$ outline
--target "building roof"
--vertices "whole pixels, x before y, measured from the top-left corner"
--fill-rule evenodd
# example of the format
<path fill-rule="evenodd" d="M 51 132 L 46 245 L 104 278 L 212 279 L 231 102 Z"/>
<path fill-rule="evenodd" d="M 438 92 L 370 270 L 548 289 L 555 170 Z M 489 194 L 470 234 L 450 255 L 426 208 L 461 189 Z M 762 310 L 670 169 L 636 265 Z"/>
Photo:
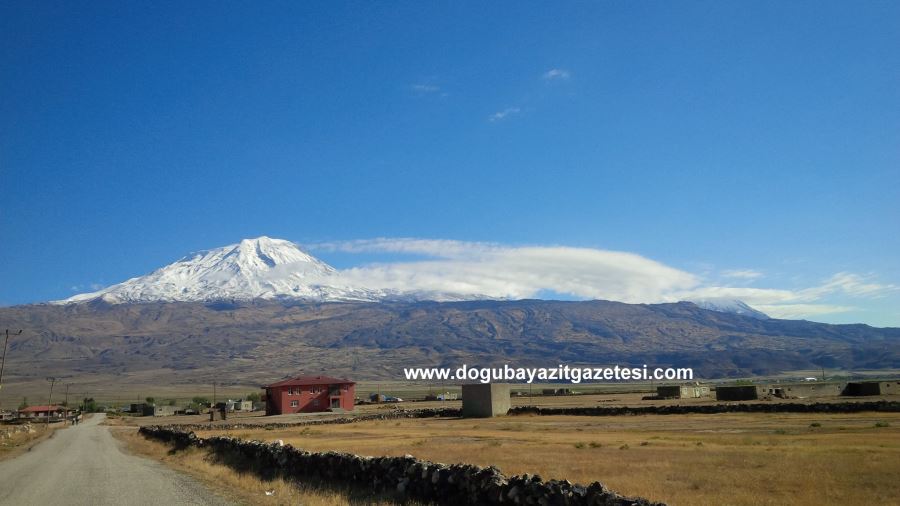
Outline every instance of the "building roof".
<path fill-rule="evenodd" d="M 53 411 L 60 411 L 65 408 L 63 406 L 55 405 L 41 405 L 37 406 L 30 406 L 19 410 L 20 413 L 40 412 Z"/>
<path fill-rule="evenodd" d="M 287 386 L 305 386 L 320 385 L 343 384 L 355 384 L 355 382 L 346 379 L 342 379 L 320 375 L 318 376 L 300 376 L 284 380 L 265 386 L 264 388 Z"/>

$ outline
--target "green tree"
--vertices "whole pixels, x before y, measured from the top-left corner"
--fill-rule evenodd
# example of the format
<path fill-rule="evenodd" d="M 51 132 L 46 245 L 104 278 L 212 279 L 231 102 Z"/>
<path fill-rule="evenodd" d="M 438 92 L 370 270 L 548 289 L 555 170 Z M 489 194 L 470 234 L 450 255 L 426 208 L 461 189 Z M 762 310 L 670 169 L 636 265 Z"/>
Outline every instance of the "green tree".
<path fill-rule="evenodd" d="M 151 396 L 145 398 L 145 402 L 148 404 L 155 404 L 155 398 Z"/>
<path fill-rule="evenodd" d="M 207 406 L 211 403 L 210 402 L 207 398 L 199 396 L 197 396 L 192 398 L 192 404 L 198 406 Z"/>
<path fill-rule="evenodd" d="M 98 411 L 98 407 L 95 400 L 92 398 L 84 398 L 82 402 L 82 407 L 83 411 L 91 413 Z"/>
<path fill-rule="evenodd" d="M 259 402 L 261 398 L 260 394 L 258 392 L 254 392 L 249 394 L 245 397 L 246 400 L 254 402 Z"/>
<path fill-rule="evenodd" d="M 27 408 L 29 405 L 27 399 L 27 397 L 23 397 L 21 402 L 18 408 L 20 410 Z"/>

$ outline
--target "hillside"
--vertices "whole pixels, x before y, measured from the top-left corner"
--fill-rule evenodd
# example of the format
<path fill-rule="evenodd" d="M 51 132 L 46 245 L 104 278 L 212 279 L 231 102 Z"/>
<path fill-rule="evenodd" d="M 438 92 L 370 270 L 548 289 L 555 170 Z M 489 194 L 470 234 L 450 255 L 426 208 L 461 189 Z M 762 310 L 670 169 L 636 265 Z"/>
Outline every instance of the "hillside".
<path fill-rule="evenodd" d="M 533 300 L 509 301 L 286 304 L 274 301 L 199 303 L 108 304 L 100 300 L 84 304 L 23 306 L 0 308 L 0 328 L 25 328 L 23 335 L 11 340 L 5 375 L 8 381 L 40 380 L 45 376 L 111 375 L 124 381 L 174 385 L 199 381 L 251 384 L 269 381 L 297 371 L 347 375 L 356 379 L 400 380 L 403 366 L 516 365 L 553 366 L 557 364 L 643 364 L 691 367 L 703 378 L 772 374 L 787 370 L 826 368 L 852 369 L 900 368 L 900 329 L 758 318 L 702 309 L 691 303 L 636 305 L 603 301 L 574 302 Z"/>

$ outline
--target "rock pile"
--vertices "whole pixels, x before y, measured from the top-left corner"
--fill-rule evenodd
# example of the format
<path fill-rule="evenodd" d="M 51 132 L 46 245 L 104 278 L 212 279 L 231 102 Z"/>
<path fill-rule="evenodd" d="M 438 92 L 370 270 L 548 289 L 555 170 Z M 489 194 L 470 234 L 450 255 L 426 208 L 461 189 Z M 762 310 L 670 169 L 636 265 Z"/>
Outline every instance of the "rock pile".
<path fill-rule="evenodd" d="M 29 434 L 37 432 L 30 423 L 25 423 L 27 424 L 9 426 L 0 431 L 0 439 L 11 439 L 15 434 L 24 433 Z"/>
<path fill-rule="evenodd" d="M 507 477 L 494 467 L 482 467 L 466 464 L 449 465 L 420 460 L 412 456 L 396 457 L 368 457 L 338 452 L 307 452 L 288 445 L 250 441 L 227 437 L 198 438 L 194 433 L 156 426 L 146 426 L 139 430 L 144 436 L 184 448 L 190 446 L 208 448 L 220 459 L 266 478 L 278 477 L 319 481 L 332 485 L 348 485 L 375 493 L 396 494 L 398 500 L 413 500 L 428 503 L 456 505 L 463 504 L 485 505 L 502 504 L 549 506 L 640 506 L 661 505 L 639 498 L 628 498 L 611 491 L 598 482 L 585 486 L 573 484 L 567 481 L 543 480 L 538 476 L 527 475 Z"/>

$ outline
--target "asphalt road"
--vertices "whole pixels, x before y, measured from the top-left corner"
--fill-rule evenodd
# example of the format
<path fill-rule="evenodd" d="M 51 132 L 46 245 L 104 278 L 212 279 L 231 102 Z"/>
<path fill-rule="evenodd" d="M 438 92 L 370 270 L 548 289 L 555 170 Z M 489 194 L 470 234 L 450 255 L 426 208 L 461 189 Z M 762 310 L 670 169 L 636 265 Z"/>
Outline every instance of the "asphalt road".
<path fill-rule="evenodd" d="M 152 460 L 124 453 L 118 441 L 112 437 L 108 427 L 100 424 L 105 416 L 96 415 L 77 426 L 57 430 L 53 437 L 40 443 L 28 452 L 13 459 L 0 462 L 0 505 L 34 506 L 63 505 L 225 505 L 230 503 L 195 480 Z"/>

